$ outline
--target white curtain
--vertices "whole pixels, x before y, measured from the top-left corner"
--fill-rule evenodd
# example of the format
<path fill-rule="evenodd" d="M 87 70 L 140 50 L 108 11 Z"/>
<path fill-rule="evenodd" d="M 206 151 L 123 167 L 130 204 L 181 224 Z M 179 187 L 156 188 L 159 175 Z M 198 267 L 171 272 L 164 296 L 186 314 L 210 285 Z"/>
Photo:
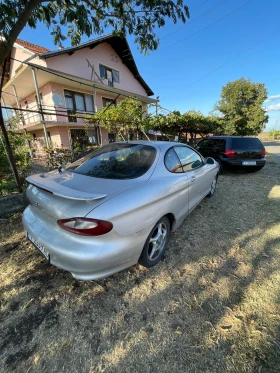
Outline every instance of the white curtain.
<path fill-rule="evenodd" d="M 85 95 L 86 111 L 88 112 L 92 112 L 93 114 L 94 110 L 94 106 L 93 99 L 92 95 L 85 94 Z"/>
<path fill-rule="evenodd" d="M 83 96 L 75 94 L 75 99 L 76 107 L 77 111 L 85 111 L 84 99 Z"/>
<path fill-rule="evenodd" d="M 72 97 L 66 96 L 65 95 L 66 107 L 68 109 L 73 110 L 74 108 L 73 100 Z"/>

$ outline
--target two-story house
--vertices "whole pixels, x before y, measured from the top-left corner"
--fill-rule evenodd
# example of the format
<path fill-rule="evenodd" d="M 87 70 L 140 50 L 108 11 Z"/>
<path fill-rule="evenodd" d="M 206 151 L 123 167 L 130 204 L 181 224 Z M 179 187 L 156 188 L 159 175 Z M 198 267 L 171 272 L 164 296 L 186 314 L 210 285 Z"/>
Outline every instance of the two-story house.
<path fill-rule="evenodd" d="M 114 101 L 114 104 L 127 97 L 135 97 L 145 105 L 157 101 L 148 97 L 154 94 L 140 75 L 128 44 L 127 40 L 115 36 L 109 35 L 86 42 L 78 46 L 51 51 L 39 46 L 20 40 L 15 43 L 10 56 L 9 65 L 9 79 L 3 87 L 3 96 L 2 106 L 25 109 L 21 114 L 20 128 L 24 129 L 32 135 L 32 144 L 39 152 L 45 144 L 50 144 L 54 147 L 62 147 L 73 148 L 76 142 L 82 142 L 89 145 L 95 143 L 99 145 L 108 143 L 116 140 L 116 133 L 110 133 L 96 124 L 88 128 L 82 118 L 77 118 L 72 114 L 90 113 L 94 114 L 108 103 Z"/>

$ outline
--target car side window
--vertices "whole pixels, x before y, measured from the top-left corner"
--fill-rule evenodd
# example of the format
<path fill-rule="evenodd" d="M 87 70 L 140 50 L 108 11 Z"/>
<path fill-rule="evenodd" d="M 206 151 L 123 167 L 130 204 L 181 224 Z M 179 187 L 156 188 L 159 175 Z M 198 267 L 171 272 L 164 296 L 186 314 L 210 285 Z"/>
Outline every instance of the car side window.
<path fill-rule="evenodd" d="M 210 140 L 206 139 L 201 141 L 197 144 L 197 149 L 206 149 L 208 146 L 209 141 Z"/>
<path fill-rule="evenodd" d="M 184 171 L 190 171 L 198 168 L 204 165 L 204 162 L 200 155 L 191 149 L 187 147 L 179 147 L 179 146 L 174 148 L 175 151 L 179 158 L 182 165 Z"/>
<path fill-rule="evenodd" d="M 169 171 L 173 173 L 183 173 L 182 165 L 181 165 L 178 157 L 175 152 L 173 148 L 171 148 L 166 152 L 164 160 L 165 166 L 167 169 Z"/>
<path fill-rule="evenodd" d="M 223 139 L 213 139 L 209 140 L 209 142 L 208 147 L 214 150 L 224 149 L 225 147 L 225 140 Z"/>

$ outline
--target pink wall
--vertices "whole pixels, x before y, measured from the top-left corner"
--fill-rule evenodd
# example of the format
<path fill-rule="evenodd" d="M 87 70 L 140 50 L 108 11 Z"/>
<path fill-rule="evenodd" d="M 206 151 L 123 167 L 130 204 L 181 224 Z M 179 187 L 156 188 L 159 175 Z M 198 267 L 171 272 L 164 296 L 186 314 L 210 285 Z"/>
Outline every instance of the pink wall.
<path fill-rule="evenodd" d="M 71 87 L 71 86 L 59 84 L 54 82 L 51 82 L 51 90 L 52 94 L 56 93 L 60 95 L 63 99 L 64 104 L 63 107 L 57 107 L 58 110 L 63 110 L 64 107 L 65 109 L 65 103 L 64 90 L 71 90 L 77 92 L 85 93 L 93 95 L 93 88 L 92 90 L 86 89 L 79 89 Z M 113 99 L 115 99 L 116 95 L 105 93 L 97 92 L 96 95 L 96 101 L 95 105 L 96 105 L 98 110 L 100 110 L 103 106 L 102 101 L 102 97 Z M 60 122 L 68 122 L 68 118 L 67 117 L 59 116 L 59 111 L 57 115 L 57 120 Z M 83 120 L 78 118 L 77 121 L 78 124 L 83 124 L 84 126 L 84 122 Z M 124 98 L 118 98 L 116 101 L 118 104 Z M 53 104 L 51 99 L 48 103 L 49 104 Z M 66 112 L 62 114 L 66 114 Z"/>
<path fill-rule="evenodd" d="M 71 146 L 69 136 L 69 132 L 68 127 L 64 126 L 66 127 L 53 127 L 47 128 L 47 131 L 50 132 L 51 140 L 52 144 L 54 148 L 61 148 L 59 147 L 70 148 Z M 30 133 L 32 137 L 31 144 L 38 152 L 42 151 L 44 143 L 44 134 L 43 129 L 41 130 L 30 130 Z M 33 140 L 33 134 L 37 135 L 36 136 L 36 140 Z"/>
<path fill-rule="evenodd" d="M 54 108 L 53 106 L 52 95 L 52 89 L 51 84 L 49 81 L 48 83 L 40 87 L 39 88 L 39 92 L 42 93 L 43 99 L 43 101 L 44 109 L 49 110 L 50 114 Z M 29 110 L 38 110 L 38 109 L 35 97 L 36 93 L 34 87 L 34 92 L 23 99 L 20 99 L 20 103 L 22 108 L 27 108 L 25 104 L 25 101 L 27 101 Z M 41 116 L 37 113 L 33 113 L 25 112 L 24 117 L 27 125 L 28 124 L 33 123 L 39 121 Z M 45 121 L 54 121 L 56 120 L 56 116 L 55 114 L 53 115 L 45 115 Z"/>
<path fill-rule="evenodd" d="M 120 84 L 114 83 L 114 87 L 126 90 L 133 93 L 137 93 L 146 96 L 147 94 L 145 90 L 122 61 L 121 59 L 110 45 L 106 43 L 103 43 L 92 49 L 87 48 L 76 51 L 73 55 L 69 56 L 68 53 L 46 59 L 47 67 L 51 68 L 84 78 L 91 80 L 92 70 L 88 65 L 87 58 L 92 66 L 94 65 L 95 70 L 99 76 L 99 64 L 102 64 L 120 72 Z"/>
<path fill-rule="evenodd" d="M 69 135 L 69 129 L 66 127 L 59 127 L 60 139 L 60 146 L 67 147 L 65 148 L 69 148 L 71 147 Z"/>
<path fill-rule="evenodd" d="M 16 59 L 20 61 L 23 61 L 29 58 L 34 54 L 30 52 L 29 52 L 25 49 L 21 47 L 14 47 L 12 48 L 11 57 Z M 10 69 L 10 78 L 12 78 L 16 73 L 17 68 L 21 65 L 21 62 L 16 61 L 12 59 L 11 58 Z M 41 60 L 37 57 L 36 57 L 31 60 L 32 63 L 43 66 L 46 66 L 46 62 L 43 60 Z"/>

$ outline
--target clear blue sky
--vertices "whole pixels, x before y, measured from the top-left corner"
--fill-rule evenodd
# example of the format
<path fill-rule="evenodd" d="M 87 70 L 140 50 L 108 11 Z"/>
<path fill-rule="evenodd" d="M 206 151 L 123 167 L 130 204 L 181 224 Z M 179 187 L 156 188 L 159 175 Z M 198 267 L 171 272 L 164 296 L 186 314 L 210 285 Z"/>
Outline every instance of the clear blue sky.
<path fill-rule="evenodd" d="M 269 111 L 270 119 L 267 129 L 274 127 L 277 117 L 279 117 L 278 129 L 280 129 L 280 24 L 279 20 L 280 8 L 280 0 L 267 0 L 266 2 L 259 0 L 186 0 L 191 15 L 190 19 L 185 25 L 180 23 L 175 25 L 170 22 L 158 31 L 161 41 L 159 48 L 147 56 L 141 55 L 132 37 L 127 37 L 141 75 L 160 99 L 160 104 L 170 110 L 178 110 L 182 112 L 192 109 L 200 110 L 205 114 L 211 111 L 218 100 L 222 88 L 228 81 L 232 81 L 241 77 L 250 78 L 254 81 L 265 83 L 269 96 L 277 96 L 270 99 L 266 104 L 271 110 Z M 50 33 L 43 25 L 39 25 L 36 31 L 27 28 L 21 33 L 20 38 L 51 49 L 55 49 Z M 70 46 L 67 41 L 64 46 Z"/>

